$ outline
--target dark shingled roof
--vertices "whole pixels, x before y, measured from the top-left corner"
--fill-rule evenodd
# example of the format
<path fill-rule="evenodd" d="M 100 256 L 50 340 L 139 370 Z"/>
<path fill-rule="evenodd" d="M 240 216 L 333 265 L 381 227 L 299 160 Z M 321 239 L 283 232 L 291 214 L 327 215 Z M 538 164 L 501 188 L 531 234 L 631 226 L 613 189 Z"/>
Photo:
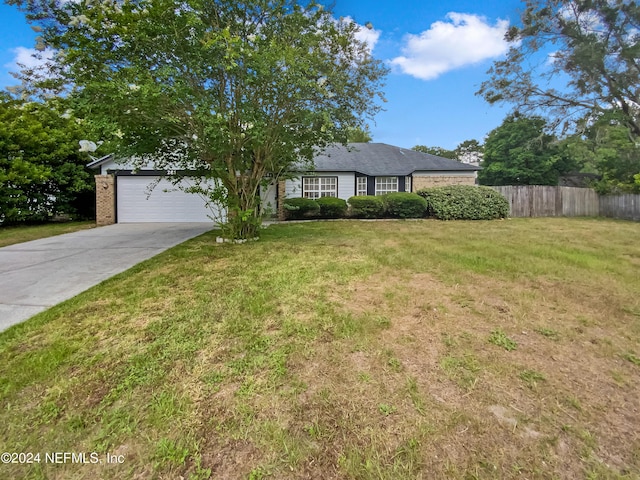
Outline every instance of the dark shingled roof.
<path fill-rule="evenodd" d="M 418 171 L 441 172 L 445 171 L 472 172 L 481 168 L 453 160 L 382 143 L 350 143 L 347 147 L 338 144 L 330 146 L 314 158 L 316 172 L 355 172 L 369 176 L 406 176 Z M 108 154 L 101 158 L 92 160 L 88 167 L 95 168 L 111 160 L 113 154 Z M 301 171 L 305 171 L 306 167 L 301 164 L 296 167 Z"/>
<path fill-rule="evenodd" d="M 381 143 L 351 143 L 346 147 L 342 145 L 334 145 L 327 148 L 315 158 L 315 171 L 338 172 L 356 172 L 370 176 L 405 176 L 417 171 L 448 171 L 473 172 L 481 168 L 449 159 Z"/>

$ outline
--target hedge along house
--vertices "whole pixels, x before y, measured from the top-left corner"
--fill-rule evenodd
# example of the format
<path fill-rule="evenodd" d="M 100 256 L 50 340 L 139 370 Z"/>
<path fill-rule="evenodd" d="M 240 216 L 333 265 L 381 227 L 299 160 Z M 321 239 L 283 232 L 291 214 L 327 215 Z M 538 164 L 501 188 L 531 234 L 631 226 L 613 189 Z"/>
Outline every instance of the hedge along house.
<path fill-rule="evenodd" d="M 315 170 L 294 172 L 293 178 L 261 188 L 261 206 L 264 213 L 277 213 L 283 219 L 283 199 L 297 197 L 316 198 L 331 196 L 346 199 L 356 195 L 380 195 L 392 192 L 413 192 L 426 187 L 453 185 L 476 185 L 478 167 L 420 152 L 380 143 L 352 143 L 347 146 L 335 145 L 326 149 L 314 159 Z M 184 192 L 165 177 L 171 172 L 157 169 L 152 165 L 136 170 L 133 163 L 108 155 L 89 163 L 90 168 L 100 169 L 100 173 L 96 175 L 96 220 L 98 225 L 134 222 L 198 222 L 225 221 L 226 212 L 214 206 L 207 206 L 207 200 L 198 194 Z M 186 176 L 180 181 L 183 187 L 193 186 L 198 182 L 198 178 Z"/>
<path fill-rule="evenodd" d="M 453 185 L 476 185 L 479 167 L 424 153 L 380 143 L 352 143 L 347 146 L 335 145 L 328 148 L 314 159 L 315 171 L 302 171 L 293 179 L 280 182 L 278 189 L 278 199 L 302 197 L 315 199 L 326 196 L 338 197 L 346 200 L 352 196 L 371 195 L 381 195 L 393 192 L 415 192 L 420 189 L 429 187 Z M 282 201 L 278 201 L 279 217 L 283 217 Z"/>

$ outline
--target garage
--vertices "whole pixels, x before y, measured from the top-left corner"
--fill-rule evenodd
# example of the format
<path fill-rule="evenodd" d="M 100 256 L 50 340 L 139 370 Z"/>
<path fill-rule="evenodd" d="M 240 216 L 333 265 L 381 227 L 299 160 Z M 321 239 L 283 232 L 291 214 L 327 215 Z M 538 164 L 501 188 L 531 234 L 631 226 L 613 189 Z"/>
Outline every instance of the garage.
<path fill-rule="evenodd" d="M 207 209 L 205 198 L 198 194 L 186 193 L 179 189 L 170 182 L 158 176 L 138 175 L 116 175 L 116 210 L 118 223 L 151 222 L 204 222 L 221 221 L 220 210 L 213 206 Z M 190 186 L 195 184 L 187 178 L 182 180 L 183 186 Z"/>

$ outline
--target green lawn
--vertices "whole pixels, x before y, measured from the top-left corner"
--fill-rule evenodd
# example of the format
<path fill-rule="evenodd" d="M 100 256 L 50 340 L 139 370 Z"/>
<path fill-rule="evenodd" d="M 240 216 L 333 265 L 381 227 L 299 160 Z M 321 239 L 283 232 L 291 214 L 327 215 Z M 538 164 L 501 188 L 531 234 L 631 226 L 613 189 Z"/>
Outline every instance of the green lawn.
<path fill-rule="evenodd" d="M 48 223 L 48 224 L 24 226 L 8 226 L 0 227 L 0 247 L 53 236 L 95 227 L 95 222 L 82 221 L 84 222 Z"/>
<path fill-rule="evenodd" d="M 259 242 L 243 245 L 215 244 L 215 233 L 206 234 L 162 254 L 0 335 L 0 451 L 41 453 L 40 463 L 0 465 L 0 478 L 55 479 L 180 479 L 493 479 L 640 478 L 640 223 L 589 219 L 514 219 L 490 222 L 324 222 L 270 226 Z M 45 452 L 84 452 L 101 464 L 51 463 Z"/>

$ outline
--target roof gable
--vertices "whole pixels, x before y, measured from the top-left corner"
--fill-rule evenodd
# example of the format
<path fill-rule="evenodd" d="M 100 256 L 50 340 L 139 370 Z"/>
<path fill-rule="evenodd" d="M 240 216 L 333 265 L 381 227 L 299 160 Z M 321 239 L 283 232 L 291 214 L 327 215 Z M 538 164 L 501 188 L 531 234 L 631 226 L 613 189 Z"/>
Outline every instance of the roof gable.
<path fill-rule="evenodd" d="M 92 161 L 88 164 L 86 166 L 91 169 L 100 167 L 105 164 L 114 160 L 114 156 L 113 153 L 111 153 L 99 158 L 91 157 Z"/>

